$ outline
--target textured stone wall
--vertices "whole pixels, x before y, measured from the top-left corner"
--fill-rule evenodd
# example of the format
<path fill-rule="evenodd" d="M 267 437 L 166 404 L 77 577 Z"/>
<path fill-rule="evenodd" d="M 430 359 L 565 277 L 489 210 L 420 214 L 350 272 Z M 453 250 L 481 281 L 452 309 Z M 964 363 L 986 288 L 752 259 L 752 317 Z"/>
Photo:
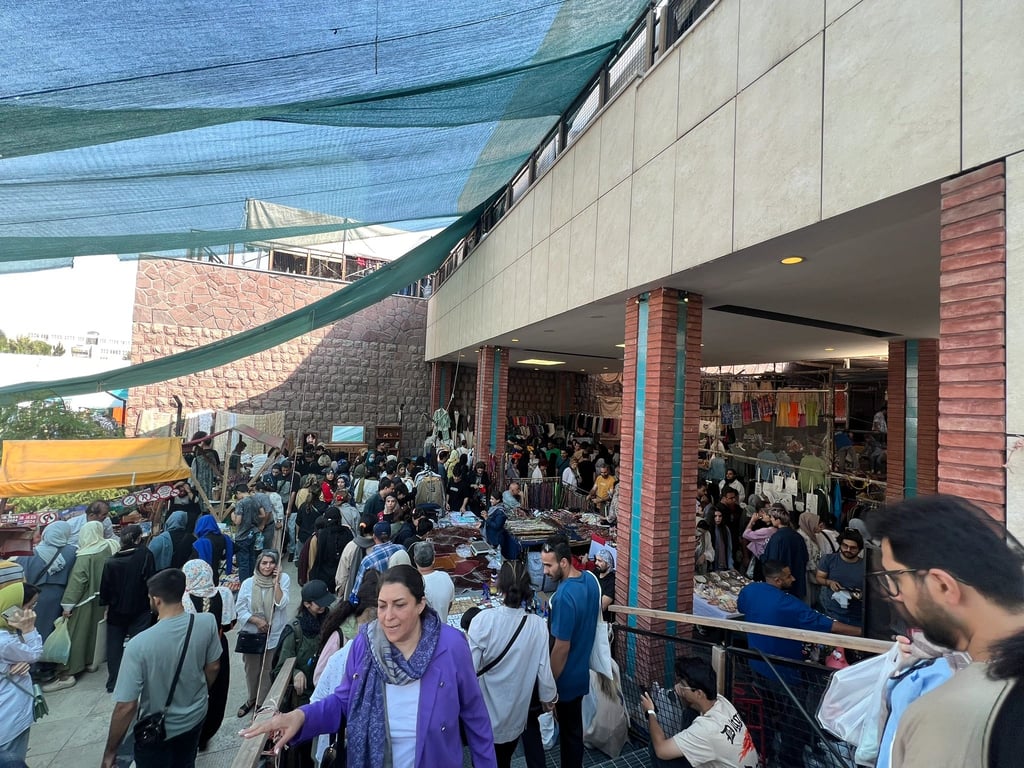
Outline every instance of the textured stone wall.
<path fill-rule="evenodd" d="M 363 424 L 371 440 L 378 424 L 399 424 L 399 405 L 405 403 L 404 427 L 413 428 L 415 415 L 429 410 L 430 368 L 424 361 L 426 301 L 404 297 L 391 297 L 335 324 L 231 364 L 154 385 L 130 390 L 128 427 L 135 425 L 135 414 L 145 408 L 172 411 L 171 395 L 179 395 L 187 410 L 226 409 L 241 413 L 285 411 L 287 432 L 316 431 L 327 438 L 332 424 Z M 333 293 L 341 287 L 337 282 L 257 272 L 188 261 L 142 261 L 139 265 L 133 321 L 132 362 L 137 363 L 208 344 L 259 325 Z"/>

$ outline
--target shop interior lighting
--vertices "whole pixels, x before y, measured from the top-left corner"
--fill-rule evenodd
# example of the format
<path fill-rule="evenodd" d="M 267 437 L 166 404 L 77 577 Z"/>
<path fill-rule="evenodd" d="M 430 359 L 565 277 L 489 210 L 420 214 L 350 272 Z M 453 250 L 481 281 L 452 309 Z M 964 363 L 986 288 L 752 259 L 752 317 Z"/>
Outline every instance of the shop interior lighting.
<path fill-rule="evenodd" d="M 626 343 L 622 343 L 614 345 L 619 348 L 623 348 L 624 349 L 626 345 L 624 344 Z"/>
<path fill-rule="evenodd" d="M 542 359 L 535 359 L 531 358 L 531 359 L 518 360 L 517 363 L 526 365 L 541 366 L 553 366 L 564 365 L 566 361 L 558 361 Z"/>
<path fill-rule="evenodd" d="M 794 265 L 799 264 L 805 261 L 805 257 L 793 255 L 795 256 L 789 256 L 781 259 L 780 263 L 784 265 Z"/>

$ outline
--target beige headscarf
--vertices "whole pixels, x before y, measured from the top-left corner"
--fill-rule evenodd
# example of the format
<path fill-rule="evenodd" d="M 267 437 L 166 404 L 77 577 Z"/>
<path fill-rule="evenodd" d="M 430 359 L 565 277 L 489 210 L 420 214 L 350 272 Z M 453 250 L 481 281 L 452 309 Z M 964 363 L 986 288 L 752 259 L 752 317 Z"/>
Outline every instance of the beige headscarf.
<path fill-rule="evenodd" d="M 113 554 L 119 551 L 120 547 L 118 542 L 113 539 L 105 539 L 103 524 L 98 521 L 89 521 L 82 526 L 80 533 L 77 553 L 77 557 L 105 552 Z"/>

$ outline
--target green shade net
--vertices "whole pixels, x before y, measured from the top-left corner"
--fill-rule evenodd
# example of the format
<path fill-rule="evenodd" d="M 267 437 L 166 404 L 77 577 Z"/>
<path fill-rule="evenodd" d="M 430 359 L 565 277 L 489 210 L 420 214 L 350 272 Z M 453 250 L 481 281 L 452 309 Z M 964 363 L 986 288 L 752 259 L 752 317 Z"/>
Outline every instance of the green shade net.
<path fill-rule="evenodd" d="M 269 325 L 195 350 L 94 377 L 0 389 L 4 402 L 51 394 L 69 395 L 152 383 L 231 362 L 347 316 L 434 271 L 470 227 L 486 201 L 508 182 L 598 71 L 648 4 L 641 0 L 448 0 L 312 2 L 308 0 L 247 0 L 233 4 L 188 0 L 95 0 L 89 3 L 41 2 L 7 4 L 0 12 L 0 201 L 0 272 L 63 266 L 72 257 L 106 254 L 180 255 L 182 251 L 345 232 L 350 227 L 390 223 L 417 230 L 438 219 L 458 222 L 398 262 Z M 246 228 L 245 202 L 252 199 L 322 214 L 326 222 L 257 229 Z"/>
<path fill-rule="evenodd" d="M 268 349 L 296 337 L 333 323 L 371 305 L 437 269 L 457 242 L 468 233 L 490 201 L 486 201 L 443 231 L 398 259 L 333 294 L 270 322 L 219 341 L 180 353 L 102 373 L 50 382 L 32 382 L 0 388 L 0 405 L 35 399 L 110 391 L 151 384 L 219 366 Z"/>

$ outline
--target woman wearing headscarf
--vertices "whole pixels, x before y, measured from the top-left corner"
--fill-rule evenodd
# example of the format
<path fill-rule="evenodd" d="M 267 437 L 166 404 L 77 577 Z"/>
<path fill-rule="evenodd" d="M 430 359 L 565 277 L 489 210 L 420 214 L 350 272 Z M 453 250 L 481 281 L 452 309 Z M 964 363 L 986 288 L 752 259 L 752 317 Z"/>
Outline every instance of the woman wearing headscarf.
<path fill-rule="evenodd" d="M 233 542 L 231 538 L 223 534 L 214 516 L 206 513 L 196 522 L 195 535 L 196 539 L 192 546 L 195 556 L 209 564 L 213 573 L 214 584 L 219 584 L 222 572 L 231 575 L 233 567 Z"/>
<path fill-rule="evenodd" d="M 472 655 L 462 632 L 443 623 L 426 602 L 423 578 L 415 568 L 402 565 L 384 572 L 377 601 L 378 618 L 361 629 L 351 646 L 341 684 L 328 697 L 285 714 L 279 714 L 242 732 L 247 739 L 262 734 L 273 734 L 275 752 L 291 740 L 297 744 L 336 730 L 345 715 L 347 764 L 353 768 L 374 766 L 463 765 L 463 735 L 475 768 L 496 768 L 494 741 L 489 715 L 474 671 Z"/>
<path fill-rule="evenodd" d="M 42 653 L 43 641 L 35 626 L 36 615 L 33 610 L 38 594 L 37 588 L 30 584 L 15 583 L 0 589 L 0 614 L 14 608 L 21 608 L 20 613 L 9 620 L 0 616 L 0 667 L 5 671 L 0 676 L 0 765 L 25 765 L 29 739 L 29 730 L 33 722 L 33 683 L 29 673 L 31 664 L 37 661 Z"/>
<path fill-rule="evenodd" d="M 811 605 L 815 605 L 819 589 L 815 576 L 821 554 L 816 538 L 822 524 L 817 514 L 805 511 L 800 516 L 798 520 L 799 527 L 798 531 L 807 549 L 808 559 L 806 570 L 804 577 L 807 583 L 805 602 Z M 801 578 L 796 574 L 792 574 L 796 577 Z"/>
<path fill-rule="evenodd" d="M 163 531 L 150 541 L 149 548 L 153 554 L 157 572 L 171 567 L 179 568 L 186 562 L 191 559 L 195 537 L 187 532 L 187 516 L 184 511 L 178 510 L 169 515 L 165 523 Z"/>
<path fill-rule="evenodd" d="M 80 532 L 78 552 L 61 601 L 64 617 L 68 619 L 68 629 L 71 641 L 71 648 L 68 662 L 61 669 L 57 679 L 42 688 L 47 692 L 57 691 L 74 686 L 76 682 L 75 676 L 85 671 L 95 671 L 93 664 L 99 623 L 103 617 L 104 609 L 100 604 L 99 594 L 104 566 L 114 552 L 120 549 L 117 541 L 105 539 L 103 525 L 97 521 L 91 521 L 84 524 Z"/>
<path fill-rule="evenodd" d="M 35 548 L 33 555 L 15 558 L 24 568 L 25 581 L 39 588 L 39 596 L 35 607 L 36 619 L 35 627 L 44 641 L 53 630 L 55 620 L 62 614 L 60 603 L 76 558 L 76 547 L 70 543 L 71 527 L 66 521 L 56 521 L 43 529 L 41 541 Z"/>
<path fill-rule="evenodd" d="M 230 683 L 230 660 L 225 633 L 231 629 L 235 622 L 235 600 L 229 589 L 216 585 L 212 568 L 203 559 L 194 559 L 185 563 L 182 569 L 186 580 L 183 604 L 187 613 L 210 613 L 217 621 L 221 647 L 220 665 L 217 676 L 209 689 L 208 711 L 200 733 L 199 750 L 203 752 L 223 722 Z"/>
<path fill-rule="evenodd" d="M 325 526 L 314 534 L 309 544 L 308 567 L 308 580 L 322 580 L 332 593 L 336 590 L 335 576 L 342 552 L 347 544 L 353 539 L 353 533 L 349 527 L 343 525 L 341 511 L 336 507 L 329 507 L 324 516 Z"/>
<path fill-rule="evenodd" d="M 246 679 L 248 698 L 238 711 L 238 717 L 243 717 L 258 704 L 262 705 L 271 684 L 272 660 L 284 629 L 288 622 L 287 614 L 290 582 L 289 575 L 281 571 L 279 554 L 274 550 L 266 549 L 259 555 L 254 575 L 241 583 L 236 604 L 236 613 L 241 632 L 259 633 L 267 636 L 264 653 L 242 653 Z"/>

